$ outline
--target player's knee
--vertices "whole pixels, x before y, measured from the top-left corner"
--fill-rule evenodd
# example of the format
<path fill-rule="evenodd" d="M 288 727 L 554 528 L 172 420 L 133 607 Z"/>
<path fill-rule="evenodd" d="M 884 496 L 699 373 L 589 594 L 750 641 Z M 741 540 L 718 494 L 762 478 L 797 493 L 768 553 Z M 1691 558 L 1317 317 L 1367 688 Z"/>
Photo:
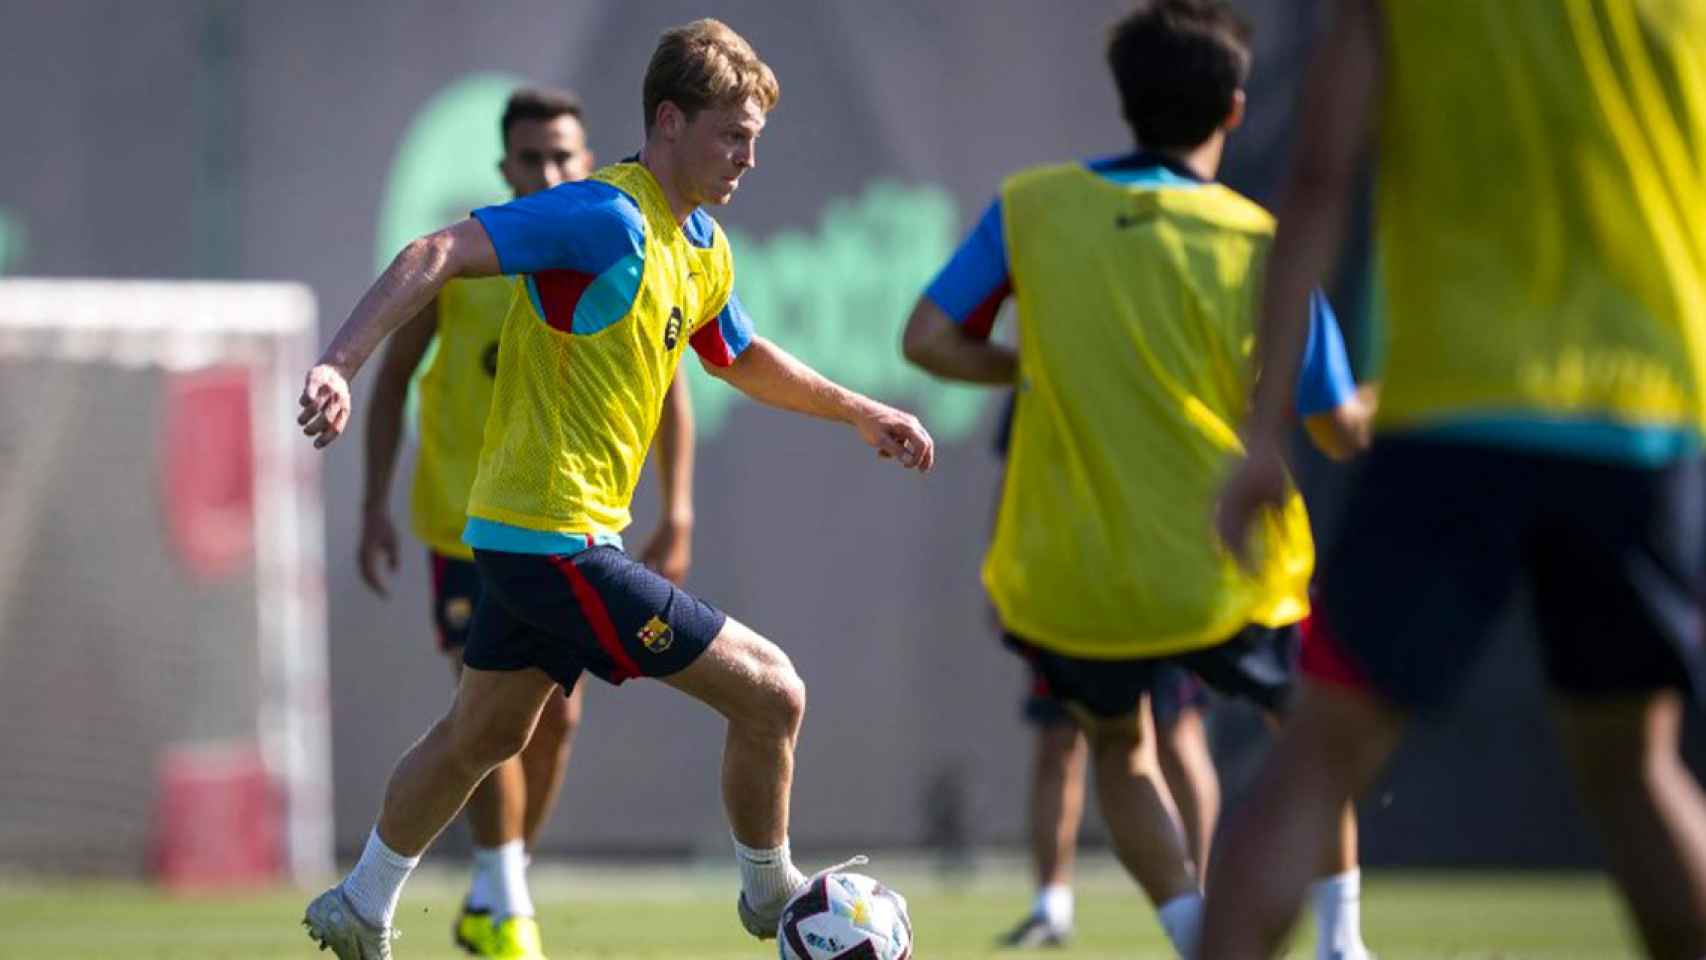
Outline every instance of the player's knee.
<path fill-rule="evenodd" d="M 567 697 L 558 696 L 552 698 L 542 711 L 534 734 L 535 738 L 544 738 L 562 744 L 571 740 L 578 728 L 581 716 L 581 705 L 579 696 Z"/>
<path fill-rule="evenodd" d="M 778 648 L 759 669 L 759 675 L 749 707 L 749 719 L 768 736 L 782 736 L 790 739 L 797 735 L 804 717 L 806 705 L 806 688 L 803 680 L 795 670 L 791 662 Z"/>
<path fill-rule="evenodd" d="M 1097 769 L 1105 774 L 1111 770 L 1151 770 L 1156 764 L 1155 750 L 1152 736 L 1139 716 L 1098 719 L 1087 727 L 1085 731 L 1090 757 Z"/>
<path fill-rule="evenodd" d="M 527 744 L 531 733 L 530 726 L 507 721 L 507 716 L 480 717 L 463 714 L 450 718 L 450 740 L 453 753 L 459 763 L 473 771 L 487 770 L 518 754 Z"/>

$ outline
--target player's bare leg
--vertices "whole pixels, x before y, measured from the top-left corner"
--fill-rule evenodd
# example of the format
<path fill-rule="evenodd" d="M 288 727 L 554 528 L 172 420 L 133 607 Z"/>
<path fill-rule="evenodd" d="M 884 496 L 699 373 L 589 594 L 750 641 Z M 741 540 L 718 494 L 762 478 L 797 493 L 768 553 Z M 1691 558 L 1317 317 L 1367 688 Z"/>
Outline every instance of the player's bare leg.
<path fill-rule="evenodd" d="M 541 670 L 492 671 L 464 669 L 451 710 L 403 755 L 390 777 L 380 816 L 358 863 L 342 883 L 311 903 L 307 920 L 311 935 L 337 950 L 343 960 L 389 955 L 388 939 L 402 887 L 428 845 L 460 811 L 477 785 L 500 763 L 514 756 L 527 743 L 545 700 L 556 688 L 556 683 Z"/>
<path fill-rule="evenodd" d="M 1081 823 L 1085 796 L 1084 783 L 1088 754 L 1087 743 L 1075 724 L 1057 723 L 1040 729 L 1036 736 L 1035 772 L 1031 800 L 1031 839 L 1038 889 L 1056 885 L 1071 885 L 1078 834 Z"/>
<path fill-rule="evenodd" d="M 1220 782 L 1213 760 L 1202 709 L 1186 706 L 1166 728 L 1158 731 L 1158 761 L 1179 816 L 1189 854 L 1199 877 L 1206 875 L 1210 843 L 1220 810 L 1221 795 Z"/>
<path fill-rule="evenodd" d="M 1606 702 L 1562 701 L 1558 708 L 1561 730 L 1583 796 L 1604 837 L 1610 868 L 1629 903 L 1648 955 L 1657 958 L 1697 958 L 1706 955 L 1706 798 L 1679 754 L 1683 704 L 1679 693 L 1667 691 L 1646 696 Z"/>
<path fill-rule="evenodd" d="M 1156 907 L 1164 930 L 1181 956 L 1193 957 L 1201 919 L 1201 896 L 1157 762 L 1151 713 L 1146 695 L 1133 712 L 1118 718 L 1098 718 L 1076 710 L 1087 739 L 1099 804 L 1110 832 L 1117 857 Z"/>
<path fill-rule="evenodd" d="M 795 745 L 807 702 L 804 685 L 783 650 L 730 617 L 710 647 L 689 666 L 663 681 L 711 706 L 728 720 L 722 768 L 723 797 L 741 871 L 742 893 L 737 906 L 747 930 L 760 938 L 774 937 L 782 906 L 806 881 L 792 861 L 788 843 L 789 806 Z"/>
<path fill-rule="evenodd" d="M 584 703 L 583 684 L 578 683 L 568 696 L 554 696 L 545 704 L 532 738 L 519 756 L 519 762 L 525 773 L 526 789 L 525 808 L 521 835 L 529 852 L 535 848 L 540 833 L 559 797 L 571 754 L 573 740 L 580 724 Z"/>
<path fill-rule="evenodd" d="M 527 744 L 545 700 L 556 688 L 555 682 L 541 670 L 492 671 L 464 669 L 457 693 L 449 712 L 403 755 L 389 781 L 377 830 L 381 839 L 394 851 L 409 857 L 422 852 L 464 806 L 476 786 L 499 764 L 515 756 Z"/>
<path fill-rule="evenodd" d="M 1343 864 L 1345 812 L 1350 800 L 1373 781 L 1402 736 L 1403 718 L 1365 695 L 1338 687 L 1306 683 L 1296 708 L 1289 715 L 1245 802 L 1228 811 L 1208 879 L 1202 955 L 1220 960 L 1252 960 L 1276 955 L 1293 924 L 1310 881 L 1322 871 L 1324 850 L 1335 864 Z"/>
<path fill-rule="evenodd" d="M 1060 946 L 1070 934 L 1073 922 L 1072 881 L 1078 835 L 1082 821 L 1088 751 L 1086 739 L 1073 721 L 1047 723 L 1036 729 L 1029 813 L 1030 841 L 1037 893 L 1030 915 L 1000 939 L 1002 945 L 1015 947 Z"/>
<path fill-rule="evenodd" d="M 513 757 L 498 764 L 474 789 L 465 807 L 474 847 L 474 870 L 470 888 L 452 924 L 452 939 L 458 947 L 478 955 L 490 950 L 497 926 L 512 917 L 533 918 L 536 913 L 525 877 L 527 859 L 522 840 L 525 820 L 527 785 L 521 758 Z M 452 668 L 459 684 L 463 668 L 460 647 L 451 651 Z"/>

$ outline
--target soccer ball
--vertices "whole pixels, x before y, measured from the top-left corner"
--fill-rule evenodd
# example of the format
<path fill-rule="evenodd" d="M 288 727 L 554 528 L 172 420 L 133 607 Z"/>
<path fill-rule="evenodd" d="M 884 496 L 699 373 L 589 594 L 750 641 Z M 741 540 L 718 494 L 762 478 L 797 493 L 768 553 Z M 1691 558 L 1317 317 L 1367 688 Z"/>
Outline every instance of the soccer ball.
<path fill-rule="evenodd" d="M 905 898 L 869 876 L 845 872 L 832 872 L 814 877 L 807 887 L 791 899 L 782 912 L 778 936 L 781 960 L 910 960 L 912 953 L 912 931 Z"/>

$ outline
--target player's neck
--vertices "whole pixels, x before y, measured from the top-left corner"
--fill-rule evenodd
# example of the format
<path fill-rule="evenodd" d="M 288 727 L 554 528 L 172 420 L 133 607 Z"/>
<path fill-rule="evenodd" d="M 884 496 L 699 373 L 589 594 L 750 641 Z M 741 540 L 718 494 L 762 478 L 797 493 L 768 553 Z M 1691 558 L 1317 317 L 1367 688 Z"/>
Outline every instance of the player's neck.
<path fill-rule="evenodd" d="M 1207 140 L 1194 148 L 1153 150 L 1153 153 L 1171 160 L 1185 167 L 1205 181 L 1216 180 L 1222 160 L 1226 140 L 1224 132 L 1217 132 Z"/>
<path fill-rule="evenodd" d="M 684 225 L 698 205 L 685 199 L 685 193 L 679 186 L 676 166 L 670 162 L 668 151 L 655 149 L 649 143 L 640 150 L 639 163 L 648 169 L 656 179 L 678 225 Z"/>

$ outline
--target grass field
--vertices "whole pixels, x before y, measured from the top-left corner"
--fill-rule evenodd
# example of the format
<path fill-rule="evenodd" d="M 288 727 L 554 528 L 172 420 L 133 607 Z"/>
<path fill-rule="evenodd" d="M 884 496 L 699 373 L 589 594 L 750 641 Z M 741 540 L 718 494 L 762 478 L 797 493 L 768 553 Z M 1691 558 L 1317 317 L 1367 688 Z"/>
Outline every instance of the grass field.
<path fill-rule="evenodd" d="M 1590 876 L 1514 874 L 1375 874 L 1366 881 L 1364 903 L 1367 940 L 1383 960 L 1454 958 L 1530 958 L 1604 960 L 1635 955 L 1607 884 Z M 256 959 L 317 956 L 297 924 L 308 895 L 294 890 L 211 897 L 167 896 L 137 886 L 38 884 L 15 880 L 0 883 L 0 958 L 52 958 L 56 960 L 204 958 Z M 632 869 L 536 869 L 535 887 L 548 949 L 555 960 L 583 958 L 682 958 L 721 960 L 775 957 L 774 947 L 745 938 L 734 919 L 730 875 L 719 865 Z M 916 867 L 884 867 L 880 859 L 872 870 L 910 896 L 920 960 L 1010 956 L 992 948 L 992 939 L 1029 906 L 1021 873 L 985 871 L 972 883 L 944 884 Z M 1079 883 L 1078 938 L 1070 948 L 1044 954 L 1052 960 L 1132 960 L 1170 956 L 1150 911 L 1106 860 L 1085 863 Z M 463 956 L 448 945 L 447 929 L 462 886 L 460 872 L 426 871 L 412 882 L 399 913 L 399 960 L 446 960 Z M 1306 935 L 1299 939 L 1291 955 L 1312 958 Z"/>

